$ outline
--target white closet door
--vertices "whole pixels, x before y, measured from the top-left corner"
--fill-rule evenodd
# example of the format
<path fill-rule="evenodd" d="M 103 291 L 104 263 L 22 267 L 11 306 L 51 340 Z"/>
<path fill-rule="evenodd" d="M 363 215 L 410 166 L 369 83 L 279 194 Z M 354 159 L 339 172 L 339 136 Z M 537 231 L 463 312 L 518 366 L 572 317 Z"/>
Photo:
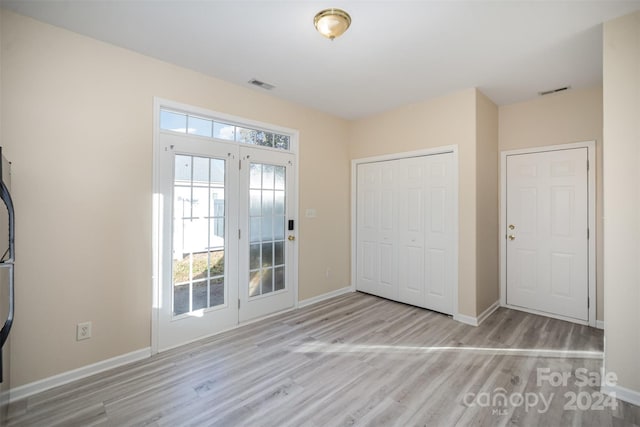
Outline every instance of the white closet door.
<path fill-rule="evenodd" d="M 397 277 L 397 198 L 394 166 L 393 161 L 358 165 L 357 224 L 357 289 L 391 299 L 397 299 L 398 292 Z"/>
<path fill-rule="evenodd" d="M 425 261 L 426 249 L 425 242 L 426 238 L 425 225 L 428 221 L 427 213 L 425 184 L 427 171 L 428 157 L 416 157 L 395 161 L 394 165 L 399 173 L 399 183 L 397 191 L 399 200 L 399 229 L 398 238 L 399 242 L 398 271 L 398 300 L 409 304 L 421 306 L 425 306 Z"/>
<path fill-rule="evenodd" d="M 457 285 L 454 281 L 454 273 L 456 268 L 454 256 L 455 237 L 454 210 L 454 197 L 453 154 L 449 153 L 427 157 L 425 184 L 426 215 L 425 236 L 426 247 L 425 252 L 425 267 L 426 271 L 425 290 L 425 307 L 437 311 L 453 315 L 454 308 L 453 299 L 453 288 Z"/>
<path fill-rule="evenodd" d="M 455 264 L 454 258 L 455 228 L 454 220 L 453 153 L 430 155 L 358 165 L 357 181 L 357 263 L 356 286 L 358 290 L 453 315 L 453 295 Z"/>

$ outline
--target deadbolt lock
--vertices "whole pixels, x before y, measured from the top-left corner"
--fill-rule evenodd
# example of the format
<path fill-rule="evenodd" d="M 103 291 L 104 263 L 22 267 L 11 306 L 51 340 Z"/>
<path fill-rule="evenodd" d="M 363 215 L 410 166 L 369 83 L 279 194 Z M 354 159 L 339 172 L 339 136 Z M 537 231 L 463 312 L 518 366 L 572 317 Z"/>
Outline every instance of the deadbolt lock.
<path fill-rule="evenodd" d="M 511 224 L 508 226 L 509 230 L 513 230 L 515 229 L 515 225 Z"/>

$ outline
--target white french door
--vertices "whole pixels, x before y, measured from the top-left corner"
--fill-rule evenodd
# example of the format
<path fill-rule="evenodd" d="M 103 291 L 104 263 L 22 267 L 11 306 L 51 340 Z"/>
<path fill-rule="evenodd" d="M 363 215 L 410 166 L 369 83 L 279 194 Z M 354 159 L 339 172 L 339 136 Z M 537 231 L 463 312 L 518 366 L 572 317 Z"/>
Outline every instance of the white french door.
<path fill-rule="evenodd" d="M 524 308 L 582 321 L 589 320 L 589 230 L 588 148 L 580 148 L 511 155 L 506 156 L 506 304 Z"/>
<path fill-rule="evenodd" d="M 162 134 L 160 138 L 159 179 L 161 221 L 159 243 L 162 269 L 160 273 L 160 294 L 158 348 L 164 350 L 234 326 L 238 321 L 238 239 L 229 238 L 238 228 L 238 208 L 237 197 L 228 197 L 238 193 L 238 180 L 232 178 L 238 169 L 237 148 L 231 144 L 215 143 L 186 136 Z"/>
<path fill-rule="evenodd" d="M 294 158 L 293 154 L 240 147 L 240 157 L 242 162 L 240 172 L 240 225 L 241 234 L 240 243 L 240 285 L 239 297 L 240 303 L 239 320 L 242 322 L 292 307 L 295 295 L 290 285 L 293 262 L 291 247 L 295 244 L 295 230 L 289 230 L 288 212 L 294 212 L 294 193 L 288 189 L 294 188 Z"/>
<path fill-rule="evenodd" d="M 294 263 L 295 230 L 288 230 L 289 219 L 293 219 L 295 203 L 294 154 L 183 135 L 161 133 L 159 137 L 160 153 L 158 161 L 161 218 L 158 243 L 161 261 L 158 318 L 158 350 L 163 350 L 229 329 L 243 322 L 293 307 L 295 302 Z"/>

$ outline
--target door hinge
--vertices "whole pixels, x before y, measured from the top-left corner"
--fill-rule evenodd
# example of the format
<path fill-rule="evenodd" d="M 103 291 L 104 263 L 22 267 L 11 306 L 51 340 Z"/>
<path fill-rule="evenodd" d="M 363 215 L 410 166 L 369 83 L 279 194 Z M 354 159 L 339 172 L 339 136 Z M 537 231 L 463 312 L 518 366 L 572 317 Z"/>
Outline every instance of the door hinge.
<path fill-rule="evenodd" d="M 238 229 L 238 238 L 240 241 L 241 237 L 241 229 Z"/>
<path fill-rule="evenodd" d="M 590 163 L 588 159 L 587 161 L 587 171 L 591 170 L 590 169 Z"/>
<path fill-rule="evenodd" d="M 240 309 L 241 300 L 239 298 L 238 301 L 238 309 Z"/>
<path fill-rule="evenodd" d="M 587 238 L 589 241 L 590 237 L 590 230 L 588 227 L 587 232 Z"/>
<path fill-rule="evenodd" d="M 239 159 L 239 170 L 241 170 L 241 159 Z"/>
<path fill-rule="evenodd" d="M 588 308 L 590 308 L 590 297 L 588 297 Z"/>

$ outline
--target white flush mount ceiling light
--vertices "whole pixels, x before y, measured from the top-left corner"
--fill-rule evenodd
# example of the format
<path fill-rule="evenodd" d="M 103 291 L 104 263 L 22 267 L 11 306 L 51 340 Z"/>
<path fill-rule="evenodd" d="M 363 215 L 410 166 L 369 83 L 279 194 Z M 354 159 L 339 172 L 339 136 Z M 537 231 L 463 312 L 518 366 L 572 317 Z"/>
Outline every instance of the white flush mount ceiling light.
<path fill-rule="evenodd" d="M 343 34 L 349 27 L 351 23 L 351 18 L 349 14 L 343 10 L 334 8 L 332 8 L 323 10 L 316 14 L 314 21 L 315 27 L 319 33 L 331 40 L 333 40 Z"/>

